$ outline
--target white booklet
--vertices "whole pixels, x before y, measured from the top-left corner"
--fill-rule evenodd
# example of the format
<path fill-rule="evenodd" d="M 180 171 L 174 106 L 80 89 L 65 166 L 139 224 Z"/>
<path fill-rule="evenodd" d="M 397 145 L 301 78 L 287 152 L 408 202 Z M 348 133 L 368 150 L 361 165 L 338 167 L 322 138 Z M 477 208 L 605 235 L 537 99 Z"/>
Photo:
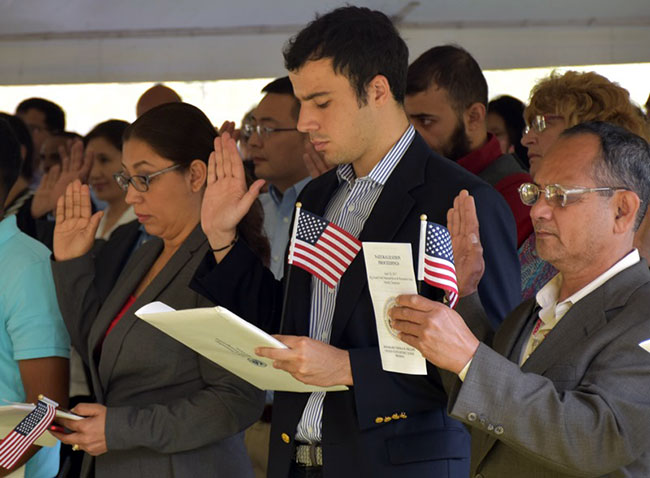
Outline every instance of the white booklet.
<path fill-rule="evenodd" d="M 382 367 L 385 371 L 416 375 L 426 375 L 427 371 L 425 359 L 418 350 L 399 339 L 397 331 L 392 328 L 388 314 L 391 307 L 395 305 L 395 300 L 398 295 L 405 294 L 417 294 L 417 290 L 412 259 L 411 247 L 410 243 L 397 243 L 363 242 L 363 248 L 369 289 L 373 304 L 376 321 Z"/>
<path fill-rule="evenodd" d="M 0 440 L 6 436 L 35 408 L 35 404 L 25 403 L 7 402 L 7 405 L 0 405 Z M 58 441 L 55 437 L 48 433 L 43 433 L 33 444 L 40 446 L 45 446 L 50 447 L 55 445 Z M 84 417 L 63 411 L 57 409 L 56 414 L 56 418 L 66 418 L 76 420 L 84 419 Z"/>
<path fill-rule="evenodd" d="M 286 371 L 274 368 L 272 360 L 258 356 L 253 352 L 257 347 L 288 348 L 284 344 L 262 330 L 223 307 L 201 308 L 177 311 L 161 302 L 153 302 L 142 307 L 136 312 L 137 316 L 195 351 L 257 387 L 264 390 L 299 392 L 328 391 L 337 391 L 348 390 L 346 386 L 319 387 L 302 383 Z"/>

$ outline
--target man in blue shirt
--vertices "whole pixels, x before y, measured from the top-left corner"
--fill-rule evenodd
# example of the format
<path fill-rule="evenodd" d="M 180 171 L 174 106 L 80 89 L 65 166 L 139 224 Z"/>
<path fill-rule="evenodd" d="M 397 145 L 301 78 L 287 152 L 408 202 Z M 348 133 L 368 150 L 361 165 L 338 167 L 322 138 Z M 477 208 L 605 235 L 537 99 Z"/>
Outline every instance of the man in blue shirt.
<path fill-rule="evenodd" d="M 244 133 L 248 138 L 248 146 L 256 177 L 266 180 L 268 185 L 268 192 L 259 196 L 264 210 L 264 229 L 271 246 L 271 259 L 270 268 L 278 281 L 283 275 L 285 253 L 289 238 L 289 228 L 293 215 L 296 199 L 310 178 L 302 156 L 311 148 L 305 134 L 296 130 L 300 105 L 294 94 L 292 85 L 288 77 L 282 77 L 271 82 L 261 90 L 266 94 L 252 114 L 252 123 L 244 127 Z"/>
<path fill-rule="evenodd" d="M 10 216 L 0 221 L 0 322 L 0 400 L 35 403 L 39 394 L 43 394 L 65 406 L 68 392 L 68 361 L 70 342 L 58 308 L 49 261 L 49 249 L 18 230 L 15 216 Z M 0 120 L 0 218 L 6 196 L 18 176 L 21 165 L 19 145 L 5 120 Z M 0 469 L 0 476 L 24 466 L 24 476 L 31 478 L 50 478 L 57 473 L 59 465 L 59 447 L 42 448 L 32 445 L 11 470 Z"/>

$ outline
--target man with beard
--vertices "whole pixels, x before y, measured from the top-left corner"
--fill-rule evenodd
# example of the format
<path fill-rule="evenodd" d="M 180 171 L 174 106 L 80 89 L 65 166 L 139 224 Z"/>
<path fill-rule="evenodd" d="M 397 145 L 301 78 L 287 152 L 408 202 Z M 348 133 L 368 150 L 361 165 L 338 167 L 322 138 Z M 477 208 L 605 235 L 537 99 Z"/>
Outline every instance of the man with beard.
<path fill-rule="evenodd" d="M 455 45 L 446 45 L 432 48 L 422 54 L 408 69 L 405 109 L 413 125 L 433 150 L 457 163 L 495 187 L 504 197 L 512 210 L 517 226 L 517 242 L 518 246 L 531 234 L 532 230 L 528 207 L 521 203 L 517 190 L 522 183 L 530 182 L 531 178 L 516 157 L 510 154 L 502 154 L 498 139 L 487 131 L 486 117 L 488 97 L 487 83 L 478 63 L 467 51 Z"/>

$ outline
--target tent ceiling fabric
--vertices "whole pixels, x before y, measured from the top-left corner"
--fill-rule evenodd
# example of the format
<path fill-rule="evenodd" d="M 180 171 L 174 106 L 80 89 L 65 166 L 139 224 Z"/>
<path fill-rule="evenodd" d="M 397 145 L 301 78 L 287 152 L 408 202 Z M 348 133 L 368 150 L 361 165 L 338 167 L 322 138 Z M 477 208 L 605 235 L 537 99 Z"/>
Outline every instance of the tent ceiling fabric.
<path fill-rule="evenodd" d="M 286 40 L 319 12 L 324 13 L 344 3 L 330 0 L 296 2 L 292 0 L 254 1 L 195 0 L 179 2 L 174 0 L 110 0 L 0 0 L 0 59 L 2 63 L 1 84 L 25 84 L 173 80 L 202 80 L 277 76 L 283 74 L 281 50 Z M 355 3 L 384 11 L 396 20 L 411 50 L 411 59 L 431 46 L 451 42 L 461 44 L 476 56 L 484 69 L 576 64 L 650 62 L 650 2 L 646 0 L 551 0 L 543 2 L 530 0 L 452 0 L 375 0 Z"/>

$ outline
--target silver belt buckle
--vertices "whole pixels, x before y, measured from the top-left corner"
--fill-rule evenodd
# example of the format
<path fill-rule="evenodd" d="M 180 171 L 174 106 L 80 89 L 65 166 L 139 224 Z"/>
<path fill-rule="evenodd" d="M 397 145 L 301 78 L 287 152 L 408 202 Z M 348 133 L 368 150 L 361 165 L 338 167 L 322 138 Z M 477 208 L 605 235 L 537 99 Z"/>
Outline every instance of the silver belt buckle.
<path fill-rule="evenodd" d="M 306 466 L 323 466 L 322 451 L 322 446 L 318 445 L 308 444 L 301 444 L 296 446 L 296 451 L 295 460 L 299 465 Z"/>

